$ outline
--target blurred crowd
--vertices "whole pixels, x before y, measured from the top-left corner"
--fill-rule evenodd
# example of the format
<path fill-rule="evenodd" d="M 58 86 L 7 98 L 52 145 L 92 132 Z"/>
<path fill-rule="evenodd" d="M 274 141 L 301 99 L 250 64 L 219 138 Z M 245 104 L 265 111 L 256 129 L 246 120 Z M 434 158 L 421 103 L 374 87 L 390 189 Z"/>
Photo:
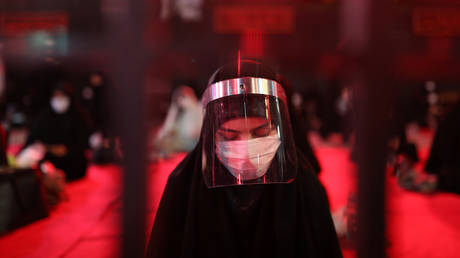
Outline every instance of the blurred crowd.
<path fill-rule="evenodd" d="M 113 126 L 114 115 L 110 112 L 109 91 L 116 90 L 103 71 L 88 72 L 81 78 L 76 79 L 55 71 L 45 70 L 29 75 L 11 73 L 6 76 L 1 102 L 1 166 L 16 169 L 35 169 L 43 174 L 49 204 L 54 205 L 65 198 L 65 183 L 85 177 L 88 164 L 106 164 L 117 163 L 122 157 L 118 138 Z M 418 84 L 401 86 L 401 91 L 395 94 L 387 114 L 389 133 L 387 163 L 402 188 L 423 193 L 442 191 L 460 193 L 460 138 L 459 134 L 460 118 L 459 92 L 455 87 L 431 81 Z M 321 171 L 321 166 L 315 155 L 314 146 L 310 141 L 315 134 L 322 143 L 337 146 L 346 146 L 352 149 L 351 159 L 355 161 L 354 140 L 355 105 L 353 89 L 343 86 L 338 82 L 318 82 L 314 85 L 293 85 L 285 78 L 280 78 L 286 90 L 290 119 L 297 148 L 318 175 Z M 191 152 L 199 141 L 204 114 L 201 97 L 201 88 L 194 83 L 171 81 L 167 109 L 158 111 L 163 119 L 163 123 L 152 125 L 147 155 L 152 162 L 167 159 L 176 153 Z M 422 171 L 416 171 L 415 166 L 420 160 L 416 142 L 407 135 L 409 125 L 415 125 L 418 130 L 435 131 L 429 157 Z M 333 216 L 339 233 L 347 234 L 347 226 L 343 225 L 344 215 L 351 207 L 344 207 Z M 352 194 L 348 206 L 355 206 Z"/>
<path fill-rule="evenodd" d="M 65 197 L 65 183 L 85 177 L 88 163 L 99 164 L 104 164 L 116 162 L 119 156 L 115 148 L 116 139 L 110 125 L 110 114 L 106 94 L 108 83 L 105 75 L 102 71 L 88 72 L 85 77 L 78 80 L 65 76 L 57 70 L 41 70 L 35 73 L 25 74 L 16 74 L 6 68 L 5 85 L 1 101 L 2 161 L 2 166 L 18 170 L 25 170 L 29 169 L 41 171 L 49 202 L 52 206 Z"/>

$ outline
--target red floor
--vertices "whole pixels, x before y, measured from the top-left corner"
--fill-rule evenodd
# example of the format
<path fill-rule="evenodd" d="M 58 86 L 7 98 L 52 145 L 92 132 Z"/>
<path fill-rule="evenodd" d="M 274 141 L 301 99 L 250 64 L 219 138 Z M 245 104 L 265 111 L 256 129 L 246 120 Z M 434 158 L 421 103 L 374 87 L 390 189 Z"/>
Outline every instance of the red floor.
<path fill-rule="evenodd" d="M 120 233 L 117 220 L 120 214 L 120 171 L 114 166 L 97 167 L 92 165 L 85 179 L 68 185 L 67 189 L 69 200 L 60 204 L 47 218 L 0 237 L 0 257 L 45 257 L 49 258 L 78 257 L 116 257 L 119 245 Z M 389 257 L 402 258 L 460 257 L 460 196 L 442 193 L 429 195 L 407 192 L 397 187 L 394 177 L 388 176 L 388 206 L 387 210 L 388 226 Z M 345 204 L 349 193 L 353 188 L 354 165 L 348 160 L 349 149 L 342 146 L 332 146 L 315 142 L 316 151 L 323 168 L 321 179 L 327 189 L 333 211 Z M 171 159 L 150 166 L 150 181 L 149 195 L 151 199 L 148 206 L 148 225 L 145 232 L 148 236 L 157 205 L 168 174 L 184 156 L 179 154 Z M 421 152 L 422 158 L 426 158 L 427 146 L 422 144 Z M 345 257 L 353 257 L 353 250 L 344 250 Z"/>

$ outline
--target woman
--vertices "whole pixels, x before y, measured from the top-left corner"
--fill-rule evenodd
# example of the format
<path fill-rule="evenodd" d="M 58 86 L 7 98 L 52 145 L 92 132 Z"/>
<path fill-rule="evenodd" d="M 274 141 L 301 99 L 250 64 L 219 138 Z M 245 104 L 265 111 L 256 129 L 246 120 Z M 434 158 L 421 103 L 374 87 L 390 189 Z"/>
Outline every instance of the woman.
<path fill-rule="evenodd" d="M 198 141 L 200 133 L 202 121 L 202 108 L 192 88 L 186 85 L 182 85 L 174 91 L 172 97 L 172 102 L 168 111 L 168 113 L 164 123 L 156 135 L 154 142 L 154 158 L 161 157 L 166 158 L 172 154 L 178 152 L 189 152 L 194 148 Z"/>
<path fill-rule="evenodd" d="M 223 66 L 211 78 L 203 97 L 205 112 L 200 140 L 196 147 L 178 166 L 169 177 L 155 220 L 146 257 L 334 257 L 342 257 L 325 193 L 308 163 L 296 152 L 289 120 L 284 90 L 277 80 L 277 75 L 271 69 L 256 61 L 246 60 L 238 63 Z"/>
<path fill-rule="evenodd" d="M 43 110 L 29 130 L 29 134 L 24 149 L 30 146 L 34 146 L 38 144 L 44 147 L 46 153 L 43 159 L 49 161 L 56 167 L 63 170 L 65 173 L 67 181 L 77 179 L 82 177 L 86 174 L 87 162 L 85 155 L 85 151 L 87 147 L 89 127 L 90 122 L 83 111 L 76 104 L 72 98 L 72 94 L 73 90 L 70 84 L 66 82 L 60 82 L 53 90 L 48 107 Z"/>

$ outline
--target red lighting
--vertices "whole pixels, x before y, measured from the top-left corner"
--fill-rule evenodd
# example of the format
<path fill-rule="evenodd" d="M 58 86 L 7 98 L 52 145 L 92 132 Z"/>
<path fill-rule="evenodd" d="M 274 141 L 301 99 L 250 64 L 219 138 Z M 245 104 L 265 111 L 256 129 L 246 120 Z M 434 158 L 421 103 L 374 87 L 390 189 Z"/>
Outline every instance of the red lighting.
<path fill-rule="evenodd" d="M 62 12 L 41 12 L 37 13 L 25 12 L 19 12 L 17 13 L 8 13 L 0 14 L 0 33 L 8 36 L 26 33 L 33 31 L 42 30 L 49 31 L 56 30 L 60 29 L 67 30 L 68 24 L 68 17 L 66 13 Z"/>
<path fill-rule="evenodd" d="M 238 50 L 238 76 L 240 76 L 240 69 L 241 59 L 240 50 Z"/>
<path fill-rule="evenodd" d="M 244 57 L 256 58 L 260 58 L 263 57 L 264 53 L 264 34 L 261 32 L 253 31 L 255 32 L 249 32 L 242 34 L 240 43 L 241 51 Z"/>
<path fill-rule="evenodd" d="M 229 33 L 244 33 L 248 31 L 256 31 L 273 34 L 286 34 L 293 33 L 295 29 L 295 13 L 293 8 L 289 6 L 259 6 L 255 5 L 251 6 L 244 5 L 240 6 L 219 6 L 214 9 L 214 30 L 218 33 L 228 34 Z"/>
<path fill-rule="evenodd" d="M 413 11 L 412 21 L 414 33 L 419 36 L 443 37 L 458 36 L 460 35 L 460 8 L 441 8 L 437 9 L 427 8 L 418 8 Z"/>

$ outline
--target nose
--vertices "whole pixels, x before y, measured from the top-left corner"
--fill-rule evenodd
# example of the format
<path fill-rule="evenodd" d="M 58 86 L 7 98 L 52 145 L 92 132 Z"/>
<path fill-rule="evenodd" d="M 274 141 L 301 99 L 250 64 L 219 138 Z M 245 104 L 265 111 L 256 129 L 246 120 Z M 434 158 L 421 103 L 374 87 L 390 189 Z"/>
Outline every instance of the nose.
<path fill-rule="evenodd" d="M 254 138 L 252 134 L 249 132 L 242 132 L 244 133 L 240 133 L 239 138 L 239 140 L 249 140 Z"/>

